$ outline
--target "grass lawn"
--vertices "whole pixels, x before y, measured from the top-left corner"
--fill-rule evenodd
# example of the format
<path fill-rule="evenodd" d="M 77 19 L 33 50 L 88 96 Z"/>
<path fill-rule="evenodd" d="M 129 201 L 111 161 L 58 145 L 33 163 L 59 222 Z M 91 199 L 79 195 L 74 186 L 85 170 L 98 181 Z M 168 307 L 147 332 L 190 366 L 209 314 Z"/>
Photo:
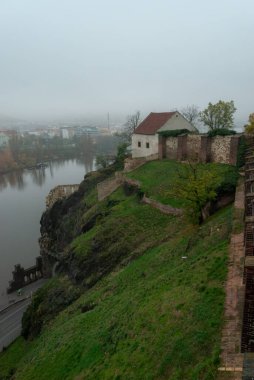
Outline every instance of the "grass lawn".
<path fill-rule="evenodd" d="M 164 160 L 160 161 L 152 161 L 127 174 L 128 177 L 135 179 L 140 180 L 141 184 L 141 188 L 145 193 L 148 196 L 165 204 L 168 204 L 174 207 L 182 207 L 184 204 L 184 200 L 170 195 L 170 191 L 173 183 L 178 174 L 178 172 L 181 168 L 183 164 L 173 160 Z M 225 164 L 216 164 L 213 163 L 209 164 L 200 164 L 198 165 L 201 170 L 208 170 L 213 172 L 220 176 L 221 180 L 221 184 L 225 182 L 230 183 L 234 186 L 236 185 L 237 177 L 237 169 L 233 166 Z"/>

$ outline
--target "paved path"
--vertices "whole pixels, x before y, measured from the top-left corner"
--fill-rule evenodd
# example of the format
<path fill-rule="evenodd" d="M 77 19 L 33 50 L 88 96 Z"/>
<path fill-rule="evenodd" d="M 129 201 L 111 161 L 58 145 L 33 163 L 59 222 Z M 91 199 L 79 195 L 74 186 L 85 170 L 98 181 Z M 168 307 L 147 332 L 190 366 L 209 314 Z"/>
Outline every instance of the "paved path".
<path fill-rule="evenodd" d="M 44 284 L 47 280 L 43 279 L 35 282 L 23 288 L 22 296 L 18 296 L 15 292 L 7 296 L 1 296 L 0 313 L 0 353 L 4 347 L 8 346 L 12 342 L 20 335 L 21 331 L 21 323 L 23 314 L 31 301 L 31 295 Z"/>
<path fill-rule="evenodd" d="M 240 351 L 241 345 L 241 336 L 242 314 L 244 298 L 243 272 L 244 252 L 244 233 L 242 232 L 238 234 L 232 234 L 230 243 L 227 281 L 225 290 L 226 294 L 224 316 L 225 321 L 222 332 L 221 355 L 221 363 L 217 380 L 227 379 L 230 380 L 242 380 L 243 359 L 243 355 Z M 236 190 L 234 208 L 236 209 L 244 210 L 244 183 L 242 179 L 239 182 Z"/>
<path fill-rule="evenodd" d="M 8 295 L 5 291 L 0 296 L 0 312 L 1 314 L 1 310 L 8 306 L 13 304 L 23 298 L 28 298 L 26 297 L 32 296 L 30 295 L 44 284 L 46 280 L 45 279 L 41 279 L 22 288 L 22 295 L 18 296 L 17 292 L 13 292 L 9 294 Z"/>

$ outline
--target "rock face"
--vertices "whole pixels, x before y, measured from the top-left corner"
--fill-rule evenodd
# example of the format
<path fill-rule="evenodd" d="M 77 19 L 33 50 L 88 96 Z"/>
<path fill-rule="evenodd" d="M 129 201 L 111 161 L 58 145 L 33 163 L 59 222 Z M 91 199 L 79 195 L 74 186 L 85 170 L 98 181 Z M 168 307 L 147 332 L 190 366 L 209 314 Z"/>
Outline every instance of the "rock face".
<path fill-rule="evenodd" d="M 52 207 L 55 202 L 61 199 L 67 198 L 68 197 L 73 193 L 78 190 L 79 186 L 78 184 L 75 184 L 71 185 L 60 185 L 56 187 L 51 190 L 46 198 L 46 208 L 48 208 Z"/>
<path fill-rule="evenodd" d="M 115 168 L 113 166 L 102 172 L 92 172 L 86 175 L 80 185 L 68 185 L 67 187 L 61 186 L 56 188 L 49 194 L 47 208 L 43 214 L 40 221 L 41 227 L 41 236 L 39 240 L 40 248 L 40 253 L 42 257 L 43 269 L 43 273 L 44 277 L 52 277 L 52 270 L 58 262 L 61 269 L 61 262 L 63 255 L 63 253 L 70 242 L 82 232 L 83 224 L 82 226 L 81 217 L 84 212 L 89 209 L 89 206 L 83 199 L 97 184 L 105 179 L 114 172 Z"/>

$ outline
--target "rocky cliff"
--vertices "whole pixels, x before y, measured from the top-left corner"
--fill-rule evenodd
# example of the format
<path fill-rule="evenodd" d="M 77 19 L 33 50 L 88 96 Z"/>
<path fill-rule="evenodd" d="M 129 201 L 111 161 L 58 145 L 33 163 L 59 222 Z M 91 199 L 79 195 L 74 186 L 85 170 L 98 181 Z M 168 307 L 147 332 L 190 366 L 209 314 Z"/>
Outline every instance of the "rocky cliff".
<path fill-rule="evenodd" d="M 96 185 L 114 173 L 115 168 L 112 166 L 104 171 L 92 172 L 86 175 L 76 191 L 72 193 L 69 197 L 56 200 L 43 214 L 40 222 L 41 226 L 41 236 L 39 240 L 40 248 L 40 253 L 43 259 L 43 272 L 45 277 L 51 277 L 52 272 L 58 263 L 60 268 L 64 253 L 69 243 L 82 232 L 85 227 L 82 222 L 82 216 L 96 201 Z"/>

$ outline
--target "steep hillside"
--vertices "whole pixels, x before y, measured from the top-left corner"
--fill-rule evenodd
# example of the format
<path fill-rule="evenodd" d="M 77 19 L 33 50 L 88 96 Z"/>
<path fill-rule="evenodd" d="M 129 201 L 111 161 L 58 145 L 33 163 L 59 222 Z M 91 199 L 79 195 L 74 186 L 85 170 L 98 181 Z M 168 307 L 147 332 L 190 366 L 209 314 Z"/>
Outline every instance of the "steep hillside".
<path fill-rule="evenodd" d="M 192 226 L 185 219 L 162 214 L 157 210 L 140 202 L 139 194 L 132 189 L 120 188 L 105 201 L 97 203 L 94 196 L 95 188 L 91 186 L 70 208 L 63 209 L 58 205 L 58 213 L 62 215 L 62 222 L 55 220 L 57 230 L 67 230 L 68 214 L 72 219 L 71 232 L 61 245 L 61 257 L 58 276 L 53 279 L 35 297 L 33 303 L 24 320 L 28 341 L 20 338 L 0 356 L 0 379 L 143 379 L 215 379 L 219 359 L 220 331 L 223 321 L 224 290 L 223 286 L 227 270 L 227 252 L 232 220 L 232 207 L 228 206 L 211 217 L 201 226 Z M 150 192 L 155 194 L 159 182 L 164 183 L 165 164 L 169 168 L 176 163 L 161 163 L 161 179 L 158 173 L 158 162 L 156 180 L 150 180 Z M 218 170 L 225 180 L 229 172 L 235 172 L 229 167 L 217 165 Z M 151 163 L 131 174 L 145 183 L 140 171 L 156 163 Z M 51 246 L 53 246 L 53 229 L 51 230 Z M 51 219 L 48 213 L 44 218 Z"/>

